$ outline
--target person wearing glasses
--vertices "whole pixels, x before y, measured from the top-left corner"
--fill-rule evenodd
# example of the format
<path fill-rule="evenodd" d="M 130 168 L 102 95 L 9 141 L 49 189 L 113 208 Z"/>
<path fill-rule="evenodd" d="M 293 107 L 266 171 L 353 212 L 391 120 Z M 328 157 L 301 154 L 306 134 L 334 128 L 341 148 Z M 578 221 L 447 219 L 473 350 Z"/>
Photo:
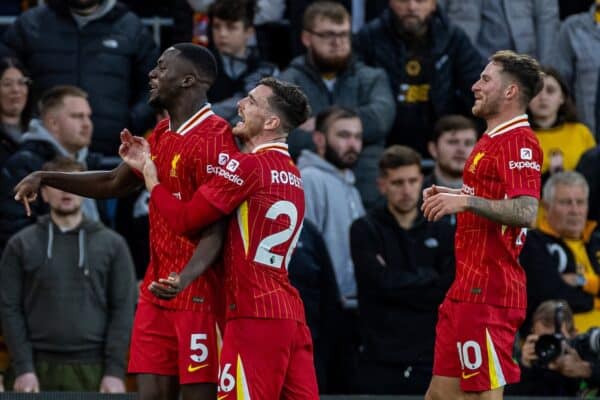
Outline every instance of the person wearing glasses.
<path fill-rule="evenodd" d="M 389 0 L 389 7 L 377 18 L 365 25 L 357 35 L 354 42 L 355 48 L 366 64 L 386 70 L 390 78 L 392 91 L 396 101 L 396 118 L 387 140 L 387 145 L 396 144 L 406 145 L 415 149 L 423 155 L 427 155 L 427 142 L 433 135 L 435 123 L 440 117 L 450 114 L 458 114 L 469 116 L 474 100 L 471 87 L 479 78 L 479 74 L 486 64 L 484 60 L 462 29 L 452 24 L 444 13 L 438 10 L 435 0 Z"/>
<path fill-rule="evenodd" d="M 336 105 L 354 109 L 358 114 L 364 128 L 363 135 L 364 148 L 353 169 L 356 176 L 356 185 L 367 208 L 377 202 L 379 194 L 375 184 L 377 176 L 377 162 L 383 151 L 385 140 L 394 119 L 395 107 L 387 76 L 383 70 L 370 67 L 355 59 L 351 45 L 351 22 L 349 13 L 341 4 L 329 1 L 311 3 L 304 13 L 301 40 L 306 49 L 306 54 L 295 58 L 279 78 L 299 85 L 307 96 L 312 110 L 312 117 L 289 135 L 289 144 L 293 156 L 297 156 L 302 149 L 319 150 L 314 148 L 311 134 L 315 128 L 315 116 L 328 107 Z"/>

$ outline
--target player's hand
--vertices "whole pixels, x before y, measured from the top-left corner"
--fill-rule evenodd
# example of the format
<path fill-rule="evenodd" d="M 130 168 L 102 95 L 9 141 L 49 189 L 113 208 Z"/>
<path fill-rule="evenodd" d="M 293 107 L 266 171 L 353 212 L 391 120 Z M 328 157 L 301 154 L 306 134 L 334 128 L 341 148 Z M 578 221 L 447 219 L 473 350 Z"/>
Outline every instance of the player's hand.
<path fill-rule="evenodd" d="M 14 199 L 17 201 L 22 202 L 25 208 L 27 216 L 31 216 L 31 212 L 30 203 L 36 201 L 41 182 L 41 178 L 37 172 L 33 172 L 25 177 L 17 184 L 13 190 L 15 194 Z"/>
<path fill-rule="evenodd" d="M 444 193 L 438 193 L 425 199 L 421 208 L 425 217 L 429 221 L 439 221 L 442 217 L 460 212 L 465 211 L 467 207 L 467 195 Z"/>
<path fill-rule="evenodd" d="M 102 379 L 100 386 L 99 393 L 125 393 L 126 389 L 125 390 L 125 385 L 123 380 L 117 377 L 105 375 Z"/>
<path fill-rule="evenodd" d="M 454 189 L 442 186 L 439 186 L 434 184 L 434 185 L 424 189 L 422 192 L 423 201 L 430 197 L 434 195 L 439 193 L 460 194 L 460 190 L 458 189 Z"/>
<path fill-rule="evenodd" d="M 13 388 L 14 392 L 29 393 L 39 393 L 40 389 L 39 386 L 39 382 L 37 377 L 35 373 L 31 372 L 28 372 L 18 376 L 15 380 Z"/>
<path fill-rule="evenodd" d="M 538 357 L 535 352 L 535 344 L 540 336 L 533 334 L 527 335 L 527 337 L 521 349 L 521 364 L 526 367 L 531 368 L 533 363 L 538 359 Z"/>
<path fill-rule="evenodd" d="M 174 298 L 182 291 L 184 287 L 181 282 L 179 275 L 172 271 L 167 279 L 160 278 L 158 282 L 154 281 L 148 286 L 149 291 L 157 297 L 164 300 L 170 300 Z"/>
<path fill-rule="evenodd" d="M 145 153 L 145 160 L 142 171 L 144 176 L 145 183 L 147 190 L 151 193 L 153 188 L 159 183 L 157 171 L 155 163 L 152 160 L 149 153 Z"/>
<path fill-rule="evenodd" d="M 132 135 L 127 129 L 123 129 L 120 134 L 121 144 L 119 148 L 119 154 L 124 161 L 131 167 L 141 172 L 145 162 L 145 154 L 150 152 L 150 147 L 148 142 L 142 137 Z"/>

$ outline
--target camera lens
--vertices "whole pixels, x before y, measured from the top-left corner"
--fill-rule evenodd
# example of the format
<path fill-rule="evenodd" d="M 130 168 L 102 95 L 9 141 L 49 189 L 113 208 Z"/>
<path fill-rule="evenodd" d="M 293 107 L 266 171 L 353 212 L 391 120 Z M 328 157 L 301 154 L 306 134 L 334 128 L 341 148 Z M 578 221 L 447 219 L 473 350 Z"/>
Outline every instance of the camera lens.
<path fill-rule="evenodd" d="M 535 352 L 538 357 L 538 361 L 541 365 L 545 365 L 554 360 L 561 354 L 562 350 L 562 337 L 559 335 L 541 335 L 535 344 Z"/>

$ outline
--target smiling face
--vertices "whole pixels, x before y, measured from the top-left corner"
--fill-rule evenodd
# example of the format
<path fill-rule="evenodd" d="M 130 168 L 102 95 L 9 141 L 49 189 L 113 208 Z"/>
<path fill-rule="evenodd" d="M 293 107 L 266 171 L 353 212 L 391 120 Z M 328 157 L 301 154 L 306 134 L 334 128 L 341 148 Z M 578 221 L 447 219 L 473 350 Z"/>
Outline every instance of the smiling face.
<path fill-rule="evenodd" d="M 495 116 L 500 112 L 504 99 L 504 92 L 506 88 L 505 78 L 502 74 L 502 66 L 493 62 L 489 62 L 481 74 L 479 80 L 471 87 L 475 98 L 475 102 L 472 108 L 473 115 L 485 119 Z"/>
<path fill-rule="evenodd" d="M 171 47 L 163 52 L 156 65 L 149 73 L 149 85 L 150 87 L 149 104 L 157 108 L 167 108 L 174 98 L 178 96 L 180 92 L 179 82 L 183 76 L 183 62 L 178 56 L 179 50 Z"/>
<path fill-rule="evenodd" d="M 28 78 L 24 76 L 20 70 L 11 66 L 10 68 L 6 69 L 0 78 L 0 120 L 3 116 L 10 117 L 19 117 L 25 108 L 29 91 Z"/>

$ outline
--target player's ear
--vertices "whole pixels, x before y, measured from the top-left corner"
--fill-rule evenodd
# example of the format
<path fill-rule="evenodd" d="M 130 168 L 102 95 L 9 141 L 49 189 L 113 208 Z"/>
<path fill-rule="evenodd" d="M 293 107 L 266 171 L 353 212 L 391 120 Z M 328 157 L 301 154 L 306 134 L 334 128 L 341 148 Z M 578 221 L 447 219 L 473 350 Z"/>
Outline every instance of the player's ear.
<path fill-rule="evenodd" d="M 508 85 L 505 90 L 505 95 L 508 99 L 512 99 L 518 96 L 519 96 L 520 91 L 518 85 L 514 83 L 512 83 Z"/>
<path fill-rule="evenodd" d="M 181 86 L 184 87 L 191 87 L 196 79 L 193 75 L 186 75 L 183 79 L 181 83 Z"/>
<path fill-rule="evenodd" d="M 266 119 L 264 125 L 265 130 L 278 130 L 281 126 L 281 121 L 279 117 L 275 115 L 272 115 Z"/>

